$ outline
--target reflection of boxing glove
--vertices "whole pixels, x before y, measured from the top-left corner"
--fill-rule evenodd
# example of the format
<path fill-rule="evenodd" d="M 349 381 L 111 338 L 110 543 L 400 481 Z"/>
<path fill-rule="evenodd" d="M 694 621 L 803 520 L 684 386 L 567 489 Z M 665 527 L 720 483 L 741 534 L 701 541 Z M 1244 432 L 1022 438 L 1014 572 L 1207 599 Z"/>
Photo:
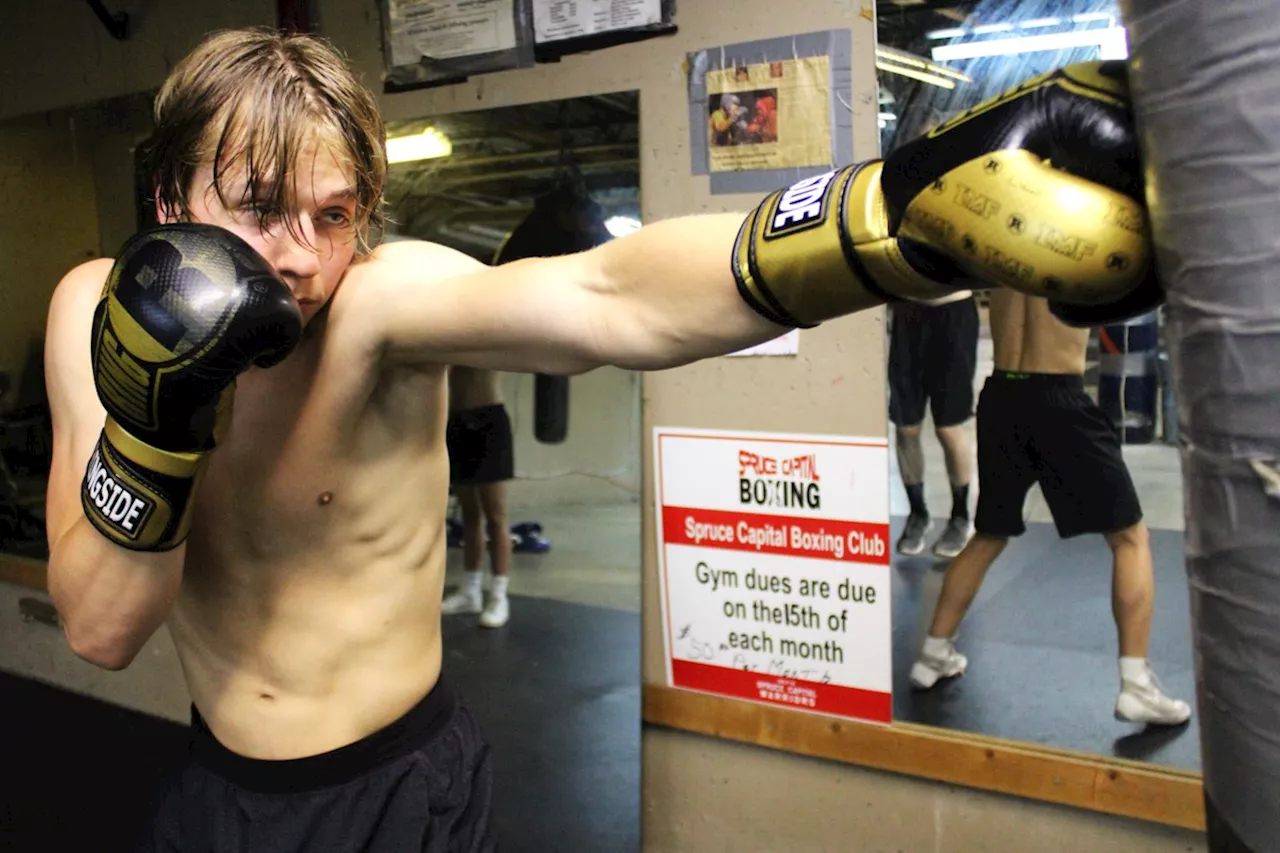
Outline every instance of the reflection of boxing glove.
<path fill-rule="evenodd" d="M 182 543 L 188 532 L 190 499 L 221 426 L 229 414 L 234 381 L 251 364 L 269 368 L 287 356 L 301 335 L 301 313 L 287 286 L 249 245 L 226 230 L 204 225 L 177 224 L 142 232 L 125 244 L 112 269 L 94 317 L 91 350 L 97 392 L 108 414 L 105 427 L 90 461 L 82 489 L 82 503 L 89 521 L 111 541 L 133 550 L 168 550 Z"/>
<path fill-rule="evenodd" d="M 1138 150 L 1122 62 L 1091 62 L 1070 66 L 1035 78 L 948 121 L 881 160 L 865 162 L 806 179 L 767 197 L 747 218 L 736 242 L 733 266 L 742 296 L 761 314 L 783 325 L 803 327 L 894 299 L 929 300 L 982 281 L 1100 312 L 1161 299 L 1153 277 Z"/>

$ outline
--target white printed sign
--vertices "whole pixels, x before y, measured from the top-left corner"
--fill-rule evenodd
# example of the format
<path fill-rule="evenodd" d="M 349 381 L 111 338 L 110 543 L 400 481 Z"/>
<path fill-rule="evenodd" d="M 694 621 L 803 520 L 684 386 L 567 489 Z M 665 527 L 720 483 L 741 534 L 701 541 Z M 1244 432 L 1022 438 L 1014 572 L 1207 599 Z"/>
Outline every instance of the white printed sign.
<path fill-rule="evenodd" d="M 890 722 L 892 711 L 888 450 L 886 439 L 744 433 L 655 427 L 655 461 L 660 584 L 668 677 L 673 686 L 876 722 Z"/>
<path fill-rule="evenodd" d="M 798 347 L 800 331 L 796 328 L 771 340 L 740 350 L 726 354 L 728 357 L 749 356 L 765 356 L 794 355 L 798 353 Z"/>
<path fill-rule="evenodd" d="M 398 66 L 415 64 L 422 59 L 445 59 L 513 49 L 516 44 L 513 0 L 391 0 L 388 7 L 391 63 Z"/>
<path fill-rule="evenodd" d="M 535 40 L 540 43 L 590 35 L 598 33 L 661 23 L 661 0 L 533 0 Z"/>

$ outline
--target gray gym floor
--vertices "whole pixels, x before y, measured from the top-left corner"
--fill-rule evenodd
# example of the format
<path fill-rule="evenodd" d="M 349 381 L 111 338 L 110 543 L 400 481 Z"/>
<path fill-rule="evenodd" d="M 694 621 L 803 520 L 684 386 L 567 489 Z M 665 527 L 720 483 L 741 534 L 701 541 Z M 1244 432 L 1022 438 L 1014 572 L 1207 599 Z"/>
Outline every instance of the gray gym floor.
<path fill-rule="evenodd" d="M 1095 754 L 1108 755 L 1193 770 L 1200 769 L 1199 738 L 1196 716 L 1182 728 L 1146 728 L 1114 720 L 1113 705 L 1119 685 L 1115 630 L 1110 607 L 1110 553 L 1100 536 L 1061 541 L 1051 523 L 1028 522 L 1026 535 L 1013 540 L 991 569 L 959 633 L 958 647 L 969 659 L 968 673 L 925 692 L 913 691 L 907 678 L 939 593 L 946 563 L 923 557 L 893 557 L 894 719 Z M 1157 588 L 1150 655 L 1153 667 L 1167 692 L 1195 705 L 1190 616 L 1180 531 L 1152 530 L 1151 537 Z M 892 520 L 895 540 L 906 517 Z"/>

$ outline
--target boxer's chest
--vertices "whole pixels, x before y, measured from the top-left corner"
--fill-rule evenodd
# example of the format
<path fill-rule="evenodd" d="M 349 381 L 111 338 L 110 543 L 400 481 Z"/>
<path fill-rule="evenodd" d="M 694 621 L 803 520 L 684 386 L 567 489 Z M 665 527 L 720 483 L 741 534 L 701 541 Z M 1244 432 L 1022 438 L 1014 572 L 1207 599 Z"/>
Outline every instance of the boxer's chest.
<path fill-rule="evenodd" d="M 357 537 L 364 520 L 414 463 L 410 445 L 415 443 L 412 430 L 388 430 L 380 413 L 380 379 L 369 365 L 316 346 L 312 351 L 300 352 L 274 369 L 248 373 L 238 382 L 229 428 L 211 460 L 198 495 L 192 535 L 201 541 L 217 536 L 217 547 L 240 557 L 258 558 L 292 554 Z M 421 420 L 430 408 L 428 394 L 403 414 Z"/>

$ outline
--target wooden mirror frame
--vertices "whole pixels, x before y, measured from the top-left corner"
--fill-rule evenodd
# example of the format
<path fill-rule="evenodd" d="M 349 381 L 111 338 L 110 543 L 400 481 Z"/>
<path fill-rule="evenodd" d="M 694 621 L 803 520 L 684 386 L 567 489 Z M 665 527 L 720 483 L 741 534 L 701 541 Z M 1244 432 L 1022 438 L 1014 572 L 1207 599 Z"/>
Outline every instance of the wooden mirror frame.
<path fill-rule="evenodd" d="M 880 726 L 648 683 L 643 686 L 642 717 L 649 724 L 941 782 L 1200 831 L 1206 830 L 1201 773 L 902 722 Z"/>

